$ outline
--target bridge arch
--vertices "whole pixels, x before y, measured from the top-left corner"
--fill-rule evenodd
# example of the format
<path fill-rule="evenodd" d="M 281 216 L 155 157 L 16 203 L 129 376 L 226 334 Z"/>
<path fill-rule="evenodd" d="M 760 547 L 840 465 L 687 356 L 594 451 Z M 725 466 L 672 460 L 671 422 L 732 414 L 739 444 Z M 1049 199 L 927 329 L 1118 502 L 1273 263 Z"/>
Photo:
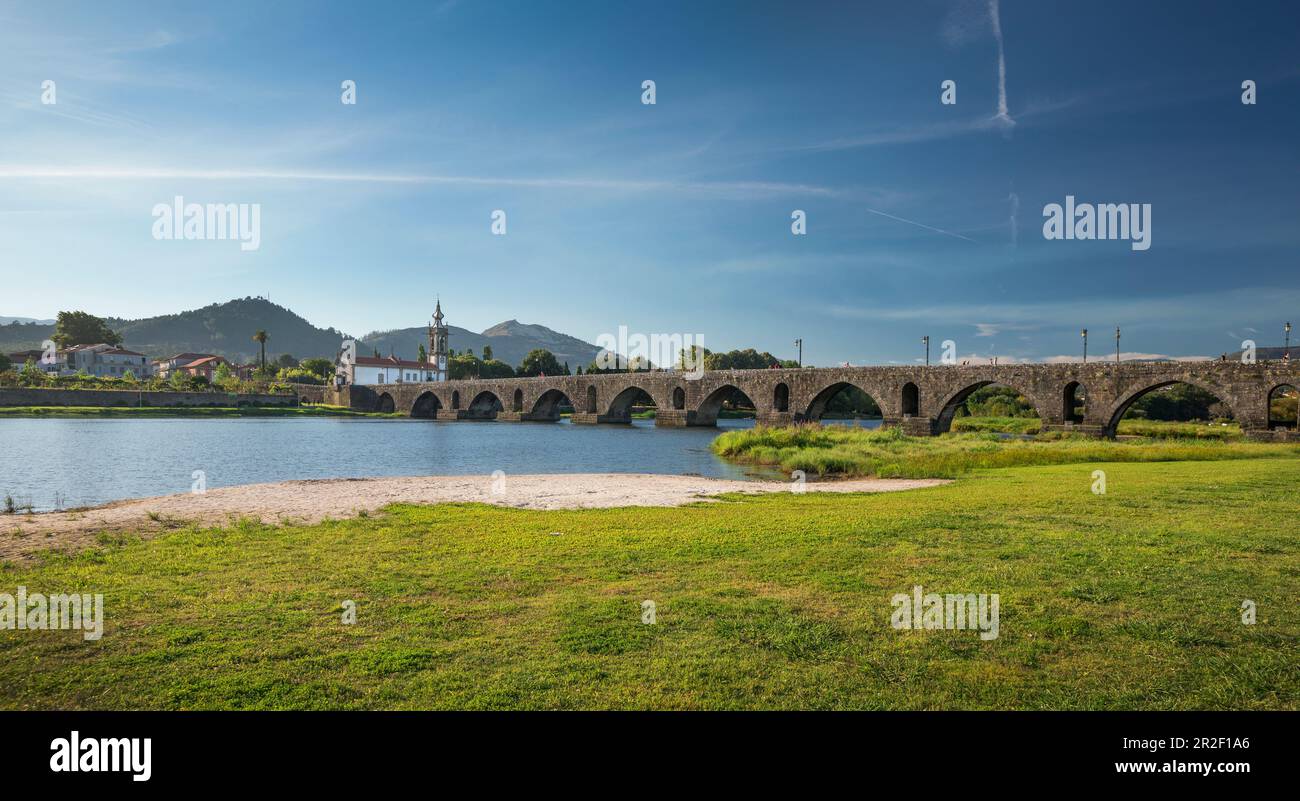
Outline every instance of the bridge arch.
<path fill-rule="evenodd" d="M 696 413 L 696 419 L 703 421 L 716 421 L 724 403 L 729 399 L 733 399 L 738 395 L 743 397 L 757 413 L 757 406 L 747 392 L 734 384 L 729 383 L 716 388 L 702 401 Z"/>
<path fill-rule="evenodd" d="M 839 381 L 826 386 L 815 394 L 807 406 L 803 416 L 803 420 L 816 421 L 821 420 L 828 410 L 828 406 L 834 398 L 846 389 L 854 389 L 864 394 L 879 409 L 882 416 L 884 415 L 884 408 L 881 404 L 879 395 L 856 383 L 845 381 Z"/>
<path fill-rule="evenodd" d="M 431 391 L 426 391 L 417 397 L 412 406 L 410 413 L 410 417 L 421 418 L 436 418 L 438 411 L 442 408 L 442 404 L 439 398 Z"/>
<path fill-rule="evenodd" d="M 901 412 L 904 417 L 914 417 L 920 415 L 920 396 L 919 389 L 915 383 L 909 381 L 903 385 L 901 392 Z"/>
<path fill-rule="evenodd" d="M 1300 392 L 1294 384 L 1282 383 L 1275 386 L 1270 390 L 1267 398 L 1268 406 L 1268 417 L 1267 428 L 1272 429 L 1287 429 L 1300 430 Z"/>
<path fill-rule="evenodd" d="M 654 395 L 637 385 L 630 385 L 618 392 L 610 402 L 605 414 L 607 418 L 613 421 L 631 421 L 631 408 L 638 400 L 649 399 L 651 403 L 655 403 Z"/>
<path fill-rule="evenodd" d="M 563 391 L 557 388 L 550 388 L 541 394 L 535 402 L 530 415 L 530 419 L 541 420 L 558 420 L 561 415 L 560 408 L 564 406 L 574 408 L 573 402 Z"/>
<path fill-rule="evenodd" d="M 512 406 L 512 411 L 517 412 L 522 412 L 523 408 L 523 394 L 522 389 L 516 388 L 513 395 Z"/>
<path fill-rule="evenodd" d="M 460 394 L 458 390 L 454 390 L 452 394 L 452 404 L 451 408 L 454 410 L 459 410 L 461 407 L 460 398 Z"/>
<path fill-rule="evenodd" d="M 588 385 L 586 392 L 586 412 L 590 414 L 596 414 L 598 407 L 597 388 L 593 385 Z"/>
<path fill-rule="evenodd" d="M 958 410 L 975 391 L 993 385 L 1003 386 L 1016 392 L 1026 400 L 1034 409 L 1040 420 L 1050 420 L 1048 416 L 1044 415 L 1037 398 L 1019 387 L 1001 380 L 989 379 L 972 382 L 950 395 L 944 402 L 935 423 L 935 433 L 946 433 L 950 431 L 952 423 Z"/>
<path fill-rule="evenodd" d="M 784 382 L 780 382 L 774 387 L 773 394 L 773 401 L 772 405 L 775 412 L 787 412 L 789 409 L 789 400 L 790 392 L 788 384 Z"/>
<path fill-rule="evenodd" d="M 1120 422 L 1131 408 L 1138 400 L 1152 392 L 1179 384 L 1185 384 L 1199 389 L 1213 396 L 1222 404 L 1231 408 L 1231 395 L 1223 389 L 1212 384 L 1186 376 L 1154 381 L 1126 391 L 1112 407 L 1110 412 L 1106 417 L 1107 422 L 1103 428 L 1103 434 L 1108 437 L 1115 437 Z"/>
<path fill-rule="evenodd" d="M 672 408 L 676 410 L 683 410 L 685 407 L 685 398 L 686 400 L 685 390 L 680 386 L 674 388 L 672 394 Z"/>
<path fill-rule="evenodd" d="M 1065 385 L 1062 391 L 1062 419 L 1065 423 L 1082 424 L 1086 416 L 1087 394 L 1087 387 L 1077 380 L 1072 380 Z"/>
<path fill-rule="evenodd" d="M 498 412 L 504 411 L 504 406 L 499 397 L 492 390 L 483 390 L 476 395 L 467 409 L 467 419 L 495 419 Z"/>
<path fill-rule="evenodd" d="M 393 396 L 387 392 L 383 392 L 377 399 L 375 407 L 375 411 L 382 413 L 393 413 L 395 410 L 395 402 Z"/>

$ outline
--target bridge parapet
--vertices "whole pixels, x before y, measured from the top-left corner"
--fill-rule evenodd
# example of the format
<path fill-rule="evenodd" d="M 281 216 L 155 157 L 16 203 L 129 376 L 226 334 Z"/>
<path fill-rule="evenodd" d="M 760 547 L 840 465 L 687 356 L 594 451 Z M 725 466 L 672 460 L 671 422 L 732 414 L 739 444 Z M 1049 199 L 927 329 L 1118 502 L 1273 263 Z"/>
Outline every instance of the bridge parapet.
<path fill-rule="evenodd" d="M 885 425 L 897 425 L 914 434 L 947 432 L 959 407 L 973 391 L 994 383 L 1014 388 L 1035 407 L 1045 429 L 1113 436 L 1120 418 L 1139 397 L 1154 389 L 1181 382 L 1200 387 L 1219 398 L 1249 432 L 1269 432 L 1269 394 L 1280 385 L 1300 386 L 1300 365 L 1293 363 L 1196 362 L 1049 364 L 897 366 L 711 371 L 694 380 L 678 372 L 615 373 L 572 376 L 469 380 L 348 387 L 327 393 L 326 401 L 368 411 L 383 409 L 436 420 L 556 421 L 569 408 L 575 424 L 629 423 L 633 405 L 648 395 L 655 407 L 657 426 L 713 426 L 725 402 L 738 392 L 749 398 L 760 424 L 781 425 L 821 419 L 831 398 L 847 386 L 856 387 L 872 397 L 880 407 Z"/>

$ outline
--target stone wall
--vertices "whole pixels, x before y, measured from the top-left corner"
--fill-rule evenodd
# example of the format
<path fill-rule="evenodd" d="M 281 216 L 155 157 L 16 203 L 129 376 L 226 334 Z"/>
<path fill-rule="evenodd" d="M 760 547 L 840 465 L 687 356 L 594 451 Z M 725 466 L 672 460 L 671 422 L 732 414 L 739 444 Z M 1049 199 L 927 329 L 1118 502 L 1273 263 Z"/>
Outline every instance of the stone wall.
<path fill-rule="evenodd" d="M 98 406 L 121 407 L 182 407 L 193 406 L 226 407 L 241 405 L 270 406 L 297 406 L 297 397 L 293 395 L 255 394 L 237 394 L 206 392 L 170 392 L 20 388 L 0 388 L 0 406 Z"/>
<path fill-rule="evenodd" d="M 327 390 L 331 389 L 323 385 L 297 384 L 292 384 L 291 387 L 293 391 L 302 403 L 322 404 L 326 402 Z"/>

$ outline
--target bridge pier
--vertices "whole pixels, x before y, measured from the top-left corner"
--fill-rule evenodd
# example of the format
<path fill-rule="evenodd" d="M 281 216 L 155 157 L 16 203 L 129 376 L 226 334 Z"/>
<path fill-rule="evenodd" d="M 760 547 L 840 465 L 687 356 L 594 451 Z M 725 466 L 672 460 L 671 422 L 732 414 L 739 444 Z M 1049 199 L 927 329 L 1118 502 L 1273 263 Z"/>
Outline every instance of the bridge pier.
<path fill-rule="evenodd" d="M 575 412 L 571 416 L 572 423 L 585 425 L 590 424 L 631 424 L 631 419 L 630 412 L 617 413 L 613 414 L 605 414 L 582 412 Z"/>
<path fill-rule="evenodd" d="M 756 425 L 773 426 L 788 426 L 792 425 L 796 422 L 795 415 L 791 412 L 765 412 L 757 413 L 755 418 Z"/>
<path fill-rule="evenodd" d="M 694 410 L 674 409 L 662 409 L 656 411 L 656 427 L 709 427 L 716 426 L 716 418 L 709 420 Z"/>
<path fill-rule="evenodd" d="M 907 436 L 933 436 L 937 434 L 938 422 L 935 418 L 906 415 L 901 418 L 883 418 L 881 427 L 889 427 L 898 426 Z"/>

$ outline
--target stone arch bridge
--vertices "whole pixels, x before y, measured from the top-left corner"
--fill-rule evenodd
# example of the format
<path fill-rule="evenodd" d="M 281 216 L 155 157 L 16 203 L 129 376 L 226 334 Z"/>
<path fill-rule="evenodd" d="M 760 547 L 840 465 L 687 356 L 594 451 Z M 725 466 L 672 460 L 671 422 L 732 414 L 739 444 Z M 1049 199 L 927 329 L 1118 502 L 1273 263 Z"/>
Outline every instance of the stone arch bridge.
<path fill-rule="evenodd" d="M 1145 393 L 1180 382 L 1203 388 L 1229 407 L 1244 430 L 1256 437 L 1294 437 L 1294 432 L 1269 430 L 1269 398 L 1281 386 L 1300 387 L 1300 363 L 1264 362 L 1248 365 L 1236 361 L 1158 363 L 1018 364 L 995 366 L 898 366 L 710 371 L 695 379 L 671 371 L 351 386 L 326 392 L 326 401 L 364 411 L 398 411 L 415 417 L 445 420 L 558 421 L 561 407 L 572 407 L 574 423 L 629 423 L 633 405 L 644 391 L 655 403 L 657 426 L 713 426 L 724 401 L 739 390 L 751 400 L 760 423 L 783 424 L 820 419 L 829 400 L 849 385 L 871 396 L 881 408 L 885 425 L 897 425 L 914 435 L 946 433 L 960 404 L 976 389 L 995 383 L 1016 389 L 1036 408 L 1045 430 L 1070 430 L 1111 437 L 1127 409 Z"/>

